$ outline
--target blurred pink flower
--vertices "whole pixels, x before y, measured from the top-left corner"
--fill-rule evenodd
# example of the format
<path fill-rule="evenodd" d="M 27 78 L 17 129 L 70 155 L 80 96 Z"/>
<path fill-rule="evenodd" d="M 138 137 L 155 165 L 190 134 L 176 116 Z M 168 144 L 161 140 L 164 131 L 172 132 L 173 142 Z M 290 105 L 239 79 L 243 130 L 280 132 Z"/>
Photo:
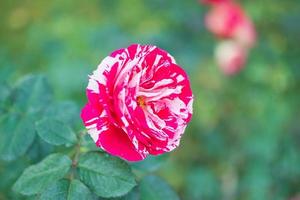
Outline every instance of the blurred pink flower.
<path fill-rule="evenodd" d="M 192 107 L 193 97 L 188 78 L 184 70 L 177 64 L 172 56 L 165 51 L 154 46 L 134 44 L 126 48 L 117 50 L 112 53 L 102 61 L 90 77 L 86 92 L 87 93 L 88 102 L 82 110 L 81 117 L 89 133 L 97 145 L 112 155 L 118 156 L 129 161 L 136 161 L 144 159 L 149 154 L 156 155 L 171 151 L 179 145 L 180 139 L 192 115 Z"/>
<path fill-rule="evenodd" d="M 238 73 L 244 66 L 246 62 L 247 58 L 247 51 L 245 48 L 235 41 L 227 40 L 229 41 L 224 41 L 220 42 L 215 50 L 215 56 L 217 63 L 220 68 L 224 73 L 224 74 L 231 75 Z"/>
<path fill-rule="evenodd" d="M 213 5 L 223 3 L 227 3 L 233 1 L 231 0 L 200 0 L 201 3 L 205 4 L 209 4 Z"/>
<path fill-rule="evenodd" d="M 246 15 L 239 5 L 233 2 L 229 1 L 218 1 L 221 3 L 214 3 L 211 9 L 207 14 L 205 18 L 205 24 L 208 30 L 216 35 L 221 38 L 228 38 L 236 40 L 246 47 L 251 47 L 255 44 L 256 40 L 256 32 L 254 26 L 252 22 Z"/>

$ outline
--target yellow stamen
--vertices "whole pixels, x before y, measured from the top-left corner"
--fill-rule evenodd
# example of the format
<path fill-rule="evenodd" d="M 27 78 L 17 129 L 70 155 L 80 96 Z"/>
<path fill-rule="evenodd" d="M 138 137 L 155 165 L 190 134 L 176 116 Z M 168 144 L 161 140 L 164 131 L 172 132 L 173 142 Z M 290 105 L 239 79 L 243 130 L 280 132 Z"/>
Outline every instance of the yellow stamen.
<path fill-rule="evenodd" d="M 140 107 L 144 108 L 146 105 L 145 97 L 141 96 L 138 96 L 137 99 L 137 103 Z"/>

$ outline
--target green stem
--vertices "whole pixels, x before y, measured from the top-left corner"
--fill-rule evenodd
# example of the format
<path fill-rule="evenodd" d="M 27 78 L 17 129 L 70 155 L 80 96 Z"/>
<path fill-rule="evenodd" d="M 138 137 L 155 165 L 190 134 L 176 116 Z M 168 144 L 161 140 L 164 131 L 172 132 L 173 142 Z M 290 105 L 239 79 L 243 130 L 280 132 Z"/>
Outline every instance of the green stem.
<path fill-rule="evenodd" d="M 82 132 L 81 130 L 78 137 L 78 141 L 74 149 L 75 149 L 75 152 L 72 158 L 72 167 L 70 177 L 71 180 L 74 179 L 75 174 L 77 165 L 78 165 L 78 161 L 80 154 L 80 150 L 82 139 L 84 135 L 86 132 L 84 129 Z"/>

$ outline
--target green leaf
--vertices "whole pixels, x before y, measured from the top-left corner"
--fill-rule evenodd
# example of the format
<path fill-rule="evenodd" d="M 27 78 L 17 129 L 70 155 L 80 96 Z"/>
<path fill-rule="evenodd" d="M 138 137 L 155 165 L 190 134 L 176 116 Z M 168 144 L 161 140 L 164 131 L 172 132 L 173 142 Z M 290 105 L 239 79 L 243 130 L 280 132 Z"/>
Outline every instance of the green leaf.
<path fill-rule="evenodd" d="M 111 200 L 140 200 L 140 196 L 139 192 L 138 187 L 136 187 L 133 189 L 127 194 L 125 196 L 114 198 L 108 199 Z"/>
<path fill-rule="evenodd" d="M 39 136 L 45 141 L 53 145 L 73 144 L 76 143 L 77 138 L 76 137 L 75 133 L 71 130 L 71 128 L 66 125 L 62 122 L 57 120 L 48 118 L 44 118 L 36 123 L 36 129 Z"/>
<path fill-rule="evenodd" d="M 7 111 L 7 107 L 10 102 L 7 100 L 10 98 L 8 98 L 11 92 L 11 88 L 9 87 L 7 83 L 0 81 L 0 115 L 6 111 Z"/>
<path fill-rule="evenodd" d="M 50 184 L 60 179 L 65 176 L 65 175 L 69 170 L 71 166 L 72 162 L 69 157 L 65 155 L 57 153 L 58 154 L 52 154 L 47 157 L 39 163 L 31 166 L 26 169 L 25 170 L 13 186 L 13 190 L 20 193 L 24 195 L 31 195 L 39 193 L 43 191 Z"/>
<path fill-rule="evenodd" d="M 4 116 L 0 120 L 0 141 L 1 139 L 0 148 L 0 153 L 1 159 L 6 160 L 13 160 L 20 156 L 24 154 L 33 142 L 35 137 L 35 133 L 34 120 L 32 116 L 23 116 L 17 113 L 11 113 Z"/>
<path fill-rule="evenodd" d="M 69 101 L 62 101 L 64 102 L 59 102 L 49 105 L 45 112 L 45 114 L 47 117 L 56 119 L 65 123 L 69 125 L 70 124 L 74 125 L 74 122 L 79 121 L 80 121 L 79 116 L 79 109 L 77 105 L 73 102 Z"/>
<path fill-rule="evenodd" d="M 143 172 L 152 172 L 156 170 L 167 160 L 168 156 L 168 154 L 162 154 L 164 155 L 154 156 L 149 156 L 144 160 L 139 162 L 135 162 L 130 165 L 133 167 L 133 168 Z"/>
<path fill-rule="evenodd" d="M 179 200 L 179 198 L 177 194 L 174 191 L 165 181 L 160 178 L 156 176 L 151 175 L 143 178 L 140 183 L 140 190 L 141 200 Z"/>
<path fill-rule="evenodd" d="M 92 195 L 90 191 L 83 183 L 78 180 L 74 179 L 70 181 L 70 180 L 63 179 L 56 182 L 49 187 L 43 191 L 40 197 L 41 200 L 88 200 L 92 200 L 93 199 Z"/>
<path fill-rule="evenodd" d="M 22 158 L 21 158 L 11 162 L 0 162 L 0 175 L 1 179 L 0 184 L 0 191 L 10 191 L 11 186 L 12 186 L 17 179 L 21 174 L 25 168 L 29 165 L 29 163 L 28 159 Z"/>
<path fill-rule="evenodd" d="M 89 134 L 85 134 L 82 138 L 81 144 L 81 148 L 83 152 L 95 151 L 104 152 L 101 148 L 97 146 Z"/>
<path fill-rule="evenodd" d="M 38 162 L 48 155 L 54 152 L 55 146 L 52 145 L 46 142 L 39 137 L 35 137 L 35 139 L 30 147 L 26 153 L 26 157 L 32 161 L 34 163 Z"/>
<path fill-rule="evenodd" d="M 136 185 L 135 178 L 128 164 L 124 161 L 116 157 L 114 157 L 104 153 L 98 153 L 92 152 L 81 156 L 78 164 L 79 172 L 80 179 L 94 191 L 98 196 L 103 197 L 115 197 L 124 195 L 127 193 Z"/>
<path fill-rule="evenodd" d="M 3 63 L 4 64 L 2 59 L 1 58 L 0 56 L 0 61 L 2 65 L 1 64 L 0 73 L 0 80 L 4 82 L 8 82 L 9 79 L 11 79 L 11 77 L 14 72 L 14 67 L 13 67 L 9 65 L 5 65 L 4 67 Z M 2 50 L 1 52 L 1 56 L 4 56 Z"/>
<path fill-rule="evenodd" d="M 10 92 L 10 87 L 6 84 L 8 83 L 2 82 L 0 82 L 1 83 L 0 86 L 0 102 L 2 102 L 8 97 Z"/>
<path fill-rule="evenodd" d="M 44 76 L 38 75 L 30 75 L 26 76 L 18 82 L 13 93 L 13 100 L 15 109 L 23 113 L 38 114 L 48 106 L 52 98 L 52 91 L 49 85 Z"/>
<path fill-rule="evenodd" d="M 35 76 L 31 75 L 27 76 L 20 81 L 9 95 L 9 98 L 5 97 L 6 101 L 10 100 L 10 105 L 3 105 L 7 115 L 0 119 L 0 139 L 2 144 L 0 144 L 0 155 L 1 159 L 8 160 L 13 160 L 26 153 L 26 152 L 32 143 L 35 137 L 35 129 L 34 125 L 35 121 L 46 107 L 49 103 L 52 97 L 52 93 L 50 88 L 46 80 L 43 76 Z"/>

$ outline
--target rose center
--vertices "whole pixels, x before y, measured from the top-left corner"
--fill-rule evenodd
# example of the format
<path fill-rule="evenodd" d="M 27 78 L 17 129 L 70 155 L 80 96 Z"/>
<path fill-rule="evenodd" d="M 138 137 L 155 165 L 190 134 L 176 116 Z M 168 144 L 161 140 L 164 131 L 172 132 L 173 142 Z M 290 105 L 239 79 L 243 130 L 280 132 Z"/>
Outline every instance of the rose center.
<path fill-rule="evenodd" d="M 138 96 L 137 98 L 137 102 L 138 106 L 142 107 L 143 109 L 146 105 L 145 97 L 141 96 Z"/>

